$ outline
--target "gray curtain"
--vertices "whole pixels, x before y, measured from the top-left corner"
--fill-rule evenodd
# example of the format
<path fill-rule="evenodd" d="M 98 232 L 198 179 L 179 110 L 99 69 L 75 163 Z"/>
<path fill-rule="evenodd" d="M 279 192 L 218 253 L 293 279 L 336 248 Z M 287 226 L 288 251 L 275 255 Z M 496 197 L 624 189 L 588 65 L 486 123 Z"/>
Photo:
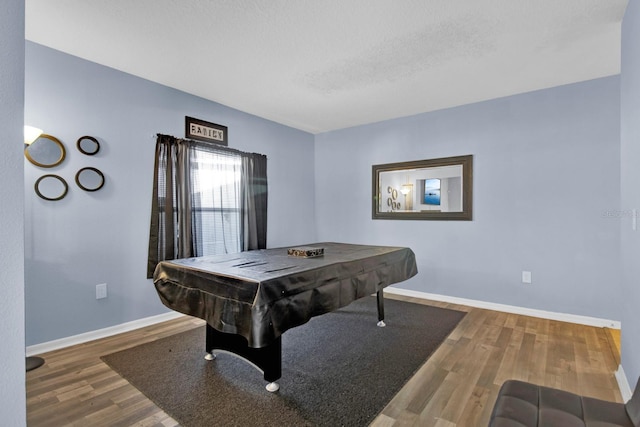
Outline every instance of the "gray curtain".
<path fill-rule="evenodd" d="M 202 210 L 200 194 L 194 194 L 194 188 L 201 187 L 193 181 L 197 175 L 193 169 L 197 168 L 196 156 L 200 152 L 216 153 L 225 156 L 241 156 L 240 205 L 240 250 L 266 249 L 267 223 L 267 157 L 261 154 L 247 153 L 214 144 L 181 139 L 166 135 L 158 135 L 156 144 L 147 274 L 150 279 L 159 261 L 197 256 L 202 255 L 202 244 L 200 236 L 209 230 L 202 227 Z"/>
<path fill-rule="evenodd" d="M 242 215 L 243 219 L 242 236 L 242 250 L 247 250 L 262 249 L 266 248 L 267 226 L 267 177 L 266 173 L 267 163 L 267 159 L 264 155 L 252 153 L 243 155 L 242 160 L 242 182 L 248 184 L 242 186 Z"/>

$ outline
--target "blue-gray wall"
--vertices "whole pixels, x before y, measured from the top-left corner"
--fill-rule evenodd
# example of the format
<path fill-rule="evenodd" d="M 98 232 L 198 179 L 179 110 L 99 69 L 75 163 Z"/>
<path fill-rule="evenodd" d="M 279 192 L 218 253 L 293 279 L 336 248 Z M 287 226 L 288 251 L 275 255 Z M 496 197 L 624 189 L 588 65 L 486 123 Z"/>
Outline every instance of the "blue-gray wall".
<path fill-rule="evenodd" d="M 316 218 L 319 239 L 410 246 L 416 254 L 420 274 L 399 286 L 406 289 L 556 312 L 620 320 L 620 233 L 617 215 L 620 205 L 619 76 L 585 82 L 322 134 L 316 136 Z M 462 155 L 474 155 L 473 221 L 395 221 L 371 219 L 371 165 L 384 163 Z M 521 284 L 522 270 L 532 271 L 532 285 Z"/>
<path fill-rule="evenodd" d="M 631 213 L 633 208 L 640 212 L 640 123 L 640 1 L 629 1 L 623 22 L 622 41 L 621 104 L 621 188 L 622 210 L 625 214 L 621 219 L 622 291 L 623 298 L 620 313 L 622 321 L 622 365 L 632 388 L 640 376 L 640 323 L 638 316 L 640 305 L 640 229 L 633 231 Z"/>
<path fill-rule="evenodd" d="M 25 17 L 23 0 L 8 0 L 3 2 L 0 17 L 0 147 L 3 153 L 0 159 L 0 287 L 2 294 L 0 301 L 0 384 L 0 418 L 2 425 L 13 426 L 22 426 L 26 424 L 25 394 L 24 278 L 23 167 L 22 159 L 24 100 L 24 25 Z"/>
<path fill-rule="evenodd" d="M 270 247 L 307 243 L 315 240 L 314 215 L 313 135 L 269 121 L 32 43 L 26 42 L 25 123 L 41 128 L 60 139 L 67 147 L 67 158 L 61 166 L 46 171 L 24 160 L 25 192 L 26 342 L 31 345 L 115 325 L 168 311 L 160 302 L 150 280 L 146 280 L 146 262 L 148 241 L 155 135 L 159 132 L 184 137 L 184 116 L 190 116 L 225 125 L 229 127 L 229 146 L 245 151 L 267 154 L 269 187 L 268 243 Z M 46 173 L 57 173 L 69 183 L 70 191 L 65 199 L 55 202 L 45 201 L 37 197 L 33 190 L 34 180 Z M 74 174 L 84 166 L 97 166 L 106 176 L 106 187 L 94 193 L 84 192 L 75 185 Z M 76 140 L 83 135 L 95 136 L 101 143 L 100 153 L 92 157 L 81 154 L 75 147 Z M 108 299 L 95 300 L 95 285 L 108 283 Z"/>

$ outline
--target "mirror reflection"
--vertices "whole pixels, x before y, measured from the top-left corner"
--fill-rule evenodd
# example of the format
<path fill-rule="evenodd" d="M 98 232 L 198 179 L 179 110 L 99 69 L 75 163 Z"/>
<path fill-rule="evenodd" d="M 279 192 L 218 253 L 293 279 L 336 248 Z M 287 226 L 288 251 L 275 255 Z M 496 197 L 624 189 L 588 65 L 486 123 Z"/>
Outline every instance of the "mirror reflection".
<path fill-rule="evenodd" d="M 65 159 L 66 151 L 64 145 L 56 138 L 50 135 L 43 134 L 29 145 L 27 145 L 24 151 L 26 158 L 34 165 L 45 168 L 50 168 L 59 165 Z"/>
<path fill-rule="evenodd" d="M 93 137 L 89 136 L 84 136 L 79 138 L 76 144 L 79 151 L 86 155 L 95 155 L 100 149 L 100 145 L 97 139 Z"/>
<path fill-rule="evenodd" d="M 77 172 L 75 179 L 77 185 L 83 190 L 92 192 L 98 190 L 104 186 L 105 179 L 103 173 L 97 169 L 92 167 L 85 167 Z"/>
<path fill-rule="evenodd" d="M 450 219 L 471 220 L 472 186 L 472 155 L 445 158 L 415 161 L 373 166 L 373 219 Z"/>
<path fill-rule="evenodd" d="M 66 195 L 68 191 L 68 185 L 66 181 L 58 175 L 49 174 L 48 175 L 44 175 L 37 180 L 34 186 L 36 194 L 42 199 L 50 201 L 55 201 L 63 199 Z"/>
<path fill-rule="evenodd" d="M 380 186 L 387 189 L 387 194 L 381 197 L 379 210 L 383 212 L 399 211 L 412 212 L 437 211 L 444 212 L 462 212 L 463 199 L 462 182 L 463 173 L 461 165 L 439 167 L 388 171 L 380 173 Z"/>

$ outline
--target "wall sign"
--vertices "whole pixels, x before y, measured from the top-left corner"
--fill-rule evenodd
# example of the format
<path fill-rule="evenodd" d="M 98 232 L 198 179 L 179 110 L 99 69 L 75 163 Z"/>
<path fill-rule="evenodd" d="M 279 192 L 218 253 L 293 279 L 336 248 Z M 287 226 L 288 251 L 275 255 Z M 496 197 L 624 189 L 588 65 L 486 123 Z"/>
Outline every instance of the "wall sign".
<path fill-rule="evenodd" d="M 218 144 L 228 146 L 228 131 L 227 127 L 186 116 L 185 119 L 185 134 L 187 139 L 193 139 L 208 142 L 212 142 Z"/>

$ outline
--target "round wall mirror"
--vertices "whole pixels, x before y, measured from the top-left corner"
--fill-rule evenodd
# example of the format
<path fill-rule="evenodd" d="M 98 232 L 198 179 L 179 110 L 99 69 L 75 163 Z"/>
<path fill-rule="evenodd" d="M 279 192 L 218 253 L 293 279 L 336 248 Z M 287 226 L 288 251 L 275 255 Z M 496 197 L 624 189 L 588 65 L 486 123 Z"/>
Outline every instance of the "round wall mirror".
<path fill-rule="evenodd" d="M 103 173 L 97 169 L 92 167 L 86 167 L 79 170 L 75 177 L 76 184 L 83 190 L 92 192 L 98 190 L 104 186 L 105 180 Z"/>
<path fill-rule="evenodd" d="M 25 156 L 30 162 L 37 166 L 45 168 L 50 168 L 61 164 L 65 158 L 66 152 L 64 145 L 56 138 L 50 135 L 43 134 L 24 149 Z"/>
<path fill-rule="evenodd" d="M 83 136 L 77 140 L 77 147 L 79 151 L 86 155 L 95 155 L 100 149 L 100 145 L 97 139 L 93 137 L 89 136 Z"/>
<path fill-rule="evenodd" d="M 55 201 L 63 199 L 66 195 L 68 191 L 68 185 L 66 181 L 59 176 L 51 174 L 41 176 L 36 182 L 34 186 L 36 194 L 42 199 L 50 201 Z"/>

